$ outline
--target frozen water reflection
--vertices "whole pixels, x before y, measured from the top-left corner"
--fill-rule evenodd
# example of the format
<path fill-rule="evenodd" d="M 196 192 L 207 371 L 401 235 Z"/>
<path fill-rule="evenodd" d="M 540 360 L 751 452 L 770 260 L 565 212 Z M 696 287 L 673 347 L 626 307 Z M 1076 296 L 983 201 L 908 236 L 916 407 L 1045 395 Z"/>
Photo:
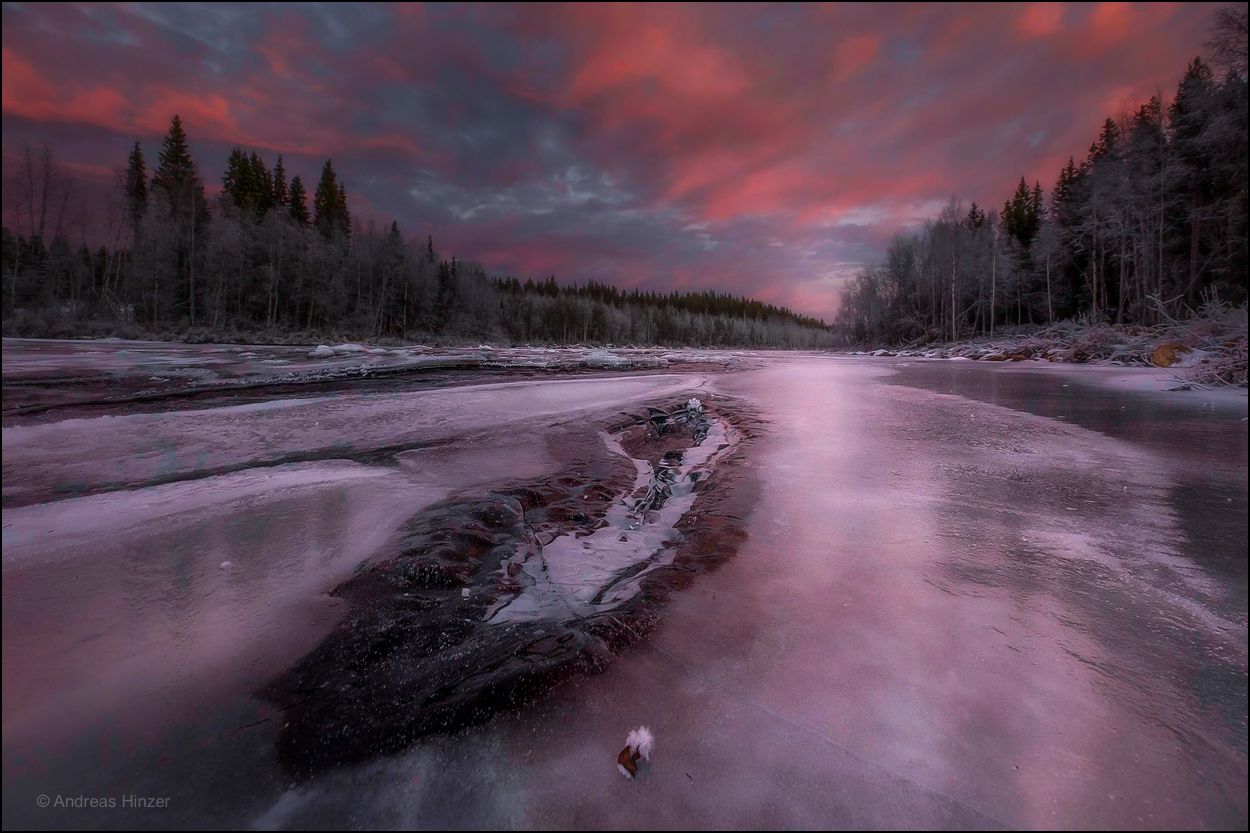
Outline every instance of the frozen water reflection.
<path fill-rule="evenodd" d="M 1081 373 L 1054 370 L 985 367 L 951 381 L 949 366 L 912 365 L 900 386 L 890 361 L 779 354 L 754 358 L 741 372 L 466 388 L 434 395 L 343 397 L 256 410 L 93 420 L 5 432 L 5 494 L 45 495 L 58 479 L 129 485 L 106 495 L 4 509 L 4 573 L 4 821 L 6 827 L 766 827 L 1055 827 L 1244 828 L 1246 824 L 1246 399 L 1216 403 L 1083 385 Z M 404 752 L 293 783 L 273 761 L 273 736 L 284 718 L 249 699 L 247 685 L 293 660 L 279 650 L 310 635 L 291 623 L 277 629 L 261 594 L 236 592 L 266 564 L 261 590 L 312 586 L 317 565 L 339 571 L 392 520 L 392 498 L 447 471 L 474 485 L 507 476 L 522 426 L 547 439 L 527 467 L 558 471 L 562 432 L 596 414 L 689 394 L 733 397 L 769 421 L 748 462 L 763 483 L 738 557 L 674 596 L 649 640 L 608 668 L 476 729 L 426 740 Z M 326 452 L 348 434 L 361 452 L 385 450 L 390 434 L 439 440 L 375 475 L 369 461 L 340 467 L 372 474 L 309 489 L 335 495 L 336 515 L 301 491 L 250 491 L 238 517 L 273 532 L 249 546 L 197 557 L 186 530 L 212 528 L 214 483 L 238 483 L 242 473 L 157 487 L 141 441 L 162 440 L 181 474 L 194 475 L 199 446 L 224 463 L 254 465 L 303 448 Z M 603 587 L 632 558 L 647 564 L 651 547 L 612 553 L 602 569 L 588 564 L 582 538 L 555 547 L 562 598 L 592 605 L 589 585 Z M 120 794 L 139 790 L 175 798 L 170 814 L 39 812 L 31 799 L 39 793 Z M 647 777 L 627 783 L 615 769 L 622 736 L 638 724 L 655 730 L 658 749 Z M 284 479 L 323 470 L 319 460 L 274 471 Z M 628 535 L 628 506 L 607 529 Z M 353 518 L 334 535 L 323 524 Z"/>

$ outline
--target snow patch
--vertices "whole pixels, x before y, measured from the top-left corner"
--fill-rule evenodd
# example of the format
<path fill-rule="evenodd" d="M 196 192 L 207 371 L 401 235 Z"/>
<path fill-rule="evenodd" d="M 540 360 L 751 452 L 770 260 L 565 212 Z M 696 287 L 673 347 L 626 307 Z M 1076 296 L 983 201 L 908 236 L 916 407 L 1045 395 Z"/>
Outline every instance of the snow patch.
<path fill-rule="evenodd" d="M 630 732 L 627 737 L 627 746 L 639 752 L 643 760 L 649 761 L 651 753 L 653 749 L 654 740 L 653 736 L 648 727 L 642 726 Z"/>
<path fill-rule="evenodd" d="M 582 361 L 586 366 L 594 368 L 602 368 L 615 369 L 628 367 L 630 363 L 628 359 L 614 354 L 606 350 L 593 350 L 584 357 Z"/>

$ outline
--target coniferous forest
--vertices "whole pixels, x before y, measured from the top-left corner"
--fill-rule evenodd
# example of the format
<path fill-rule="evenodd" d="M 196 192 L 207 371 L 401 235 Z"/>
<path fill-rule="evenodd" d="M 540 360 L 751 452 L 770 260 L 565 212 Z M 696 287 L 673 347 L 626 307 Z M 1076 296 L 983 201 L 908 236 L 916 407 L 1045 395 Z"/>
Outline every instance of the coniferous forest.
<path fill-rule="evenodd" d="M 327 159 L 314 186 L 287 172 L 280 154 L 271 167 L 257 152 L 231 151 L 217 199 L 208 200 L 182 121 L 175 115 L 153 168 L 138 142 L 116 175 L 102 239 L 89 242 L 86 213 L 72 209 L 74 184 L 50 147 L 24 147 L 6 176 L 3 244 L 5 335 L 66 336 L 122 334 L 189 338 L 310 339 L 319 334 L 415 341 L 498 340 L 517 342 L 813 347 L 842 343 L 899 343 L 993 335 L 998 328 L 1077 318 L 1093 323 L 1150 324 L 1215 303 L 1242 305 L 1247 299 L 1247 120 L 1246 11 L 1244 6 L 1218 11 L 1207 58 L 1194 58 L 1169 102 L 1156 95 L 1133 111 L 1106 119 L 1082 161 L 1070 158 L 1048 189 L 1023 177 L 1000 210 L 955 199 L 917 232 L 895 235 L 881 264 L 868 265 L 844 286 L 834 327 L 765 303 L 715 292 L 684 293 L 626 292 L 602 284 L 560 285 L 556 280 L 489 276 L 480 264 L 443 255 L 431 239 L 406 238 L 396 222 L 378 229 L 372 221 L 353 225 L 345 184 Z"/>
<path fill-rule="evenodd" d="M 955 198 L 917 233 L 897 235 L 889 245 L 884 263 L 868 266 L 843 288 L 836 324 L 845 340 L 860 343 L 906 343 L 938 339 L 951 341 L 994 333 L 996 328 L 1078 318 L 1095 324 L 1155 324 L 1164 316 L 1182 317 L 1211 304 L 1243 305 L 1247 298 L 1247 22 L 1245 4 L 1217 12 L 1207 59 L 1193 59 L 1169 103 L 1156 95 L 1133 111 L 1107 118 L 1083 160 L 1069 159 L 1048 190 L 1023 178 L 1000 210 L 965 205 Z"/>
<path fill-rule="evenodd" d="M 175 114 L 152 171 L 138 141 L 117 175 L 108 214 L 108 242 L 92 248 L 69 206 L 74 187 L 50 147 L 25 148 L 5 184 L 7 222 L 3 230 L 5 335 L 70 337 L 118 335 L 199 339 L 309 340 L 336 335 L 383 340 L 454 342 L 460 340 L 559 343 L 779 347 L 815 347 L 833 343 L 829 325 L 778 307 L 717 292 L 680 293 L 626 292 L 601 284 L 559 285 L 553 276 L 539 280 L 489 276 L 479 263 L 443 257 L 428 234 L 424 240 L 406 238 L 398 225 L 352 224 L 345 185 L 327 159 L 314 186 L 288 172 L 280 155 L 271 168 L 260 155 L 236 147 L 230 153 L 217 200 L 210 204 L 181 119 Z"/>

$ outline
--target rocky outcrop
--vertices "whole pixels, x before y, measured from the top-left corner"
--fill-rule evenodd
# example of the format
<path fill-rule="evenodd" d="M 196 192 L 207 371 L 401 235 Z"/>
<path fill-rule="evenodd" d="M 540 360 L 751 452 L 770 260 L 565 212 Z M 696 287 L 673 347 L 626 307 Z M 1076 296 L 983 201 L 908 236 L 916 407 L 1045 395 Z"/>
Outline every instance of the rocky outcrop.
<path fill-rule="evenodd" d="M 608 510 L 621 499 L 662 506 L 668 485 L 657 465 L 653 486 L 643 494 L 632 494 L 637 473 L 627 458 L 616 455 L 575 462 L 567 473 L 516 488 L 434 505 L 410 520 L 395 538 L 395 555 L 379 563 L 361 565 L 354 577 L 333 592 L 352 606 L 340 627 L 299 664 L 260 692 L 287 713 L 278 742 L 279 757 L 294 775 L 405 748 L 420 736 L 483 721 L 501 710 L 522 705 L 574 674 L 595 672 L 607 666 L 614 654 L 649 632 L 669 591 L 728 558 L 743 538 L 742 522 L 754 493 L 749 471 L 737 471 L 732 459 L 722 460 L 707 478 L 696 483 L 697 498 L 678 524 L 679 536 L 667 545 L 669 560 L 642 573 L 635 596 L 607 611 L 544 617 L 535 621 L 489 622 L 490 614 L 518 594 L 529 577 L 524 563 L 559 536 L 587 536 L 607 525 Z M 623 447 L 651 449 L 661 462 L 707 435 L 703 407 L 680 406 L 633 417 L 619 427 Z"/>

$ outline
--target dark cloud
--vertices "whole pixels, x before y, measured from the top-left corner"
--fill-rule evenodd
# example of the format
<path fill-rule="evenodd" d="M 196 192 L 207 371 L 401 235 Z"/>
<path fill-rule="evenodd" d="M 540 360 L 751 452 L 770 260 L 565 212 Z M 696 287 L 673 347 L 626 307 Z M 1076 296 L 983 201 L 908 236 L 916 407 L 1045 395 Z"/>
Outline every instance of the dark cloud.
<path fill-rule="evenodd" d="M 1050 184 L 1061 162 L 1089 145 L 1103 117 L 1160 89 L 1169 93 L 1204 39 L 1213 4 L 1038 3 L 1021 5 L 503 5 L 7 4 L 3 13 L 3 140 L 6 159 L 25 141 L 51 140 L 87 187 L 101 191 L 135 139 L 154 157 L 171 114 L 182 114 L 206 180 L 216 182 L 229 147 L 238 144 L 272 158 L 283 152 L 288 171 L 314 181 L 326 157 L 333 157 L 362 219 L 398 223 L 411 235 L 433 234 L 441 247 L 503 272 L 661 289 L 715 289 L 752 295 L 827 318 L 835 310 L 837 286 L 861 264 L 879 258 L 890 234 L 916 224 L 954 193 L 989 206 L 1001 203 L 1021 175 Z"/>

